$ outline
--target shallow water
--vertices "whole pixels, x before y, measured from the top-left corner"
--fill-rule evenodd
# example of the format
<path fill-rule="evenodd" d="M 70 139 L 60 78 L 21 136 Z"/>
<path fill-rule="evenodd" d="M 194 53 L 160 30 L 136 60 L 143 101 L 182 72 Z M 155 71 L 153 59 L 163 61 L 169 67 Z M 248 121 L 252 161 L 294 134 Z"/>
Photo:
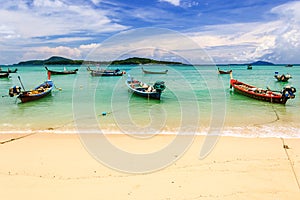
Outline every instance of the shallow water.
<path fill-rule="evenodd" d="M 273 104 L 252 99 L 235 93 L 229 87 L 229 75 L 218 75 L 216 66 L 166 66 L 144 65 L 145 69 L 158 71 L 168 69 L 168 74 L 152 75 L 142 73 L 141 66 L 130 65 L 126 66 L 112 66 L 128 73 L 121 77 L 91 77 L 84 66 L 67 66 L 68 69 L 80 68 L 78 74 L 70 75 L 52 75 L 51 78 L 58 89 L 54 89 L 51 95 L 39 100 L 22 104 L 14 98 L 6 97 L 1 97 L 0 129 L 1 133 L 13 132 L 52 131 L 56 133 L 74 133 L 78 130 L 89 130 L 94 124 L 98 131 L 103 133 L 142 134 L 168 134 L 172 133 L 181 134 L 206 134 L 210 128 L 214 127 L 219 130 L 221 134 L 246 137 L 300 137 L 298 114 L 300 103 L 299 95 L 300 87 L 300 67 L 296 66 L 288 68 L 281 66 L 253 66 L 253 70 L 248 70 L 246 65 L 235 65 L 230 67 L 233 71 L 233 76 L 240 81 L 263 88 L 269 87 L 276 90 L 281 90 L 284 85 L 292 85 L 297 89 L 296 98 L 288 101 L 286 105 Z M 10 79 L 0 79 L 0 96 L 8 95 L 8 89 L 15 85 L 21 85 L 17 77 L 20 76 L 25 89 L 31 89 L 46 80 L 47 74 L 43 66 L 18 66 L 18 73 L 12 74 Z M 125 83 L 128 74 L 133 77 L 147 83 L 153 83 L 158 80 L 164 80 L 167 88 L 163 93 L 160 101 L 140 97 L 129 93 Z M 291 74 L 293 78 L 287 83 L 278 83 L 274 77 L 274 71 Z M 54 70 L 63 70 L 63 66 L 48 66 Z M 224 70 L 229 70 L 228 66 L 219 66 Z M 103 116 L 103 111 L 108 114 Z"/>

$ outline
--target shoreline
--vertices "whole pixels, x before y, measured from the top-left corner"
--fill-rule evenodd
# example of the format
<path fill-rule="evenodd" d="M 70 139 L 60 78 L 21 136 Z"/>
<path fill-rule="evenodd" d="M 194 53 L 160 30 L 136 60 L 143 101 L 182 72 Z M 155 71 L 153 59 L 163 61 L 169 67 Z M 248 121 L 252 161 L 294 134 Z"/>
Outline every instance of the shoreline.
<path fill-rule="evenodd" d="M 266 125 L 259 125 L 237 126 L 225 126 L 219 129 L 219 134 L 214 134 L 214 135 L 227 137 L 248 138 L 289 138 L 294 139 L 300 138 L 300 126 L 294 123 L 293 125 L 282 123 L 271 123 Z M 106 128 L 100 127 L 96 130 L 88 130 L 76 129 L 74 125 L 67 125 L 69 126 L 50 127 L 46 128 L 41 126 L 41 129 L 19 129 L 13 130 L 9 127 L 7 127 L 7 130 L 3 129 L 0 131 L 0 135 L 13 134 L 52 134 L 57 134 L 61 135 L 65 134 L 76 135 L 88 133 L 92 133 L 108 135 L 130 135 L 127 129 L 125 132 L 119 129 L 116 129 L 116 125 L 112 126 L 112 125 L 107 126 Z M 147 132 L 137 133 L 137 135 L 185 135 L 204 136 L 213 135 L 208 133 L 209 127 L 200 126 L 196 131 L 192 127 L 192 132 L 186 131 L 178 132 L 179 128 L 164 128 L 158 131 L 154 130 Z"/>
<path fill-rule="evenodd" d="M 170 165 L 151 173 L 134 174 L 117 171 L 104 165 L 93 158 L 87 151 L 78 135 L 70 134 L 37 133 L 29 136 L 14 140 L 0 145 L 0 157 L 3 161 L 0 170 L 0 186 L 2 190 L 1 198 L 6 199 L 65 199 L 70 197 L 74 199 L 194 199 L 282 199 L 300 199 L 300 190 L 295 179 L 300 179 L 300 152 L 299 139 L 259 138 L 220 137 L 212 152 L 202 160 L 198 159 L 205 137 L 203 136 L 196 136 L 188 150 L 180 158 Z M 169 135 L 159 135 L 149 139 L 142 139 L 135 141 L 130 137 L 123 135 L 108 135 L 109 139 L 117 146 L 130 152 L 149 152 L 162 148 L 175 138 Z M 14 136 L 23 136 L 19 134 L 0 134 L 0 141 L 9 140 Z M 288 146 L 283 149 L 283 144 Z M 293 168 L 296 174 L 292 172 Z"/>

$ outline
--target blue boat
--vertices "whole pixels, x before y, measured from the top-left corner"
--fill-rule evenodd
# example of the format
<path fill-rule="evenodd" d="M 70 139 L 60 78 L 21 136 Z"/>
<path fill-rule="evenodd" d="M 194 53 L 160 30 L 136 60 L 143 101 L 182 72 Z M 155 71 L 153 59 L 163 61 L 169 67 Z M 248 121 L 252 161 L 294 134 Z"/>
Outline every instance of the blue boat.
<path fill-rule="evenodd" d="M 161 94 L 165 87 L 164 81 L 156 81 L 153 86 L 150 85 L 137 80 L 135 80 L 129 76 L 125 83 L 131 92 L 140 96 L 153 99 L 157 99 L 160 100 Z"/>
<path fill-rule="evenodd" d="M 49 95 L 53 89 L 54 88 L 54 84 L 52 80 L 50 80 L 50 73 L 48 73 L 48 80 L 39 85 L 32 90 L 25 91 L 21 91 L 21 87 L 17 86 L 15 86 L 9 89 L 9 96 L 11 96 L 12 97 L 17 95 L 17 99 L 18 97 L 21 101 L 23 103 L 40 99 L 44 97 Z"/>

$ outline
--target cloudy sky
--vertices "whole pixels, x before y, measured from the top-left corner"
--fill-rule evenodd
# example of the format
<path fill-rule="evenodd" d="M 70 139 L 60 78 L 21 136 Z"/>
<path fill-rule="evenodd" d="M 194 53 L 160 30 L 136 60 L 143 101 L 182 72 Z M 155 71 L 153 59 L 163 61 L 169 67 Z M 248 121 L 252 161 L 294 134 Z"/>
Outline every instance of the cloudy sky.
<path fill-rule="evenodd" d="M 73 59 L 86 59 L 94 49 L 106 45 L 114 40 L 118 41 L 104 52 L 108 54 L 114 54 L 119 49 L 127 47 L 129 43 L 120 43 L 116 35 L 127 33 L 133 30 L 152 27 L 153 28 L 169 30 L 188 38 L 197 45 L 190 45 L 189 51 L 180 39 L 173 38 L 166 48 L 170 51 L 181 52 L 181 47 L 193 57 L 198 55 L 191 49 L 200 48 L 206 52 L 215 63 L 242 63 L 263 60 L 278 63 L 300 63 L 300 1 L 278 0 L 171 0 L 43 0 L 0 0 L 0 64 L 11 64 L 30 59 L 46 59 L 53 55 L 62 56 Z M 154 31 L 150 34 L 129 35 L 135 40 L 130 43 L 132 53 L 132 48 L 141 48 L 141 41 L 148 40 L 154 49 L 156 42 L 166 38 L 160 36 L 161 31 Z M 168 44 L 164 41 L 158 43 Z M 139 46 L 133 46 L 139 42 Z M 144 36 L 148 35 L 146 40 Z"/>

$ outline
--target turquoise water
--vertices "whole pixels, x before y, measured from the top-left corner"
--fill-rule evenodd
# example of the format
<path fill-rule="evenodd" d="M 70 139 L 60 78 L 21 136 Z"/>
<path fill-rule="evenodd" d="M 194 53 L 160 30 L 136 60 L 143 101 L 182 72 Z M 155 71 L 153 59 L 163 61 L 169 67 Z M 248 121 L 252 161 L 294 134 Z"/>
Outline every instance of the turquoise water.
<path fill-rule="evenodd" d="M 15 85 L 21 86 L 17 76 L 20 76 L 25 88 L 30 90 L 47 79 L 47 73 L 43 66 L 18 66 L 18 73 L 12 74 L 10 79 L 0 79 L 1 110 L 0 119 L 0 133 L 6 133 L 42 131 L 52 131 L 58 133 L 76 133 L 76 124 L 81 130 L 88 129 L 95 120 L 100 131 L 106 133 L 134 133 L 138 134 L 149 133 L 161 133 L 165 134 L 181 132 L 185 133 L 196 132 L 200 134 L 205 134 L 211 126 L 221 128 L 222 134 L 250 137 L 256 136 L 267 137 L 300 137 L 298 114 L 300 110 L 300 67 L 296 66 L 288 68 L 283 66 L 253 66 L 253 70 L 247 70 L 245 65 L 235 65 L 230 67 L 233 71 L 234 78 L 249 84 L 264 88 L 269 87 L 275 90 L 280 90 L 286 85 L 292 85 L 297 89 L 296 98 L 288 101 L 286 105 L 280 105 L 254 100 L 235 93 L 229 88 L 229 75 L 218 75 L 216 66 L 166 66 L 144 65 L 144 69 L 159 71 L 169 69 L 168 74 L 155 75 L 143 74 L 140 66 L 130 65 L 126 66 L 112 66 L 113 69 L 118 68 L 128 73 L 121 77 L 93 77 L 88 74 L 85 66 L 67 66 L 68 70 L 79 68 L 78 74 L 70 75 L 52 75 L 51 78 L 58 89 L 54 89 L 51 96 L 35 101 L 22 104 L 14 98 L 6 97 L 9 88 Z M 163 93 L 160 101 L 143 98 L 129 93 L 125 83 L 128 74 L 133 77 L 147 83 L 153 83 L 158 80 L 164 80 L 167 88 Z M 274 77 L 274 71 L 291 74 L 293 78 L 287 83 L 277 82 Z M 54 70 L 63 70 L 63 66 L 48 66 Z M 229 70 L 228 66 L 219 66 L 223 70 Z M 103 111 L 108 114 L 103 116 Z"/>

